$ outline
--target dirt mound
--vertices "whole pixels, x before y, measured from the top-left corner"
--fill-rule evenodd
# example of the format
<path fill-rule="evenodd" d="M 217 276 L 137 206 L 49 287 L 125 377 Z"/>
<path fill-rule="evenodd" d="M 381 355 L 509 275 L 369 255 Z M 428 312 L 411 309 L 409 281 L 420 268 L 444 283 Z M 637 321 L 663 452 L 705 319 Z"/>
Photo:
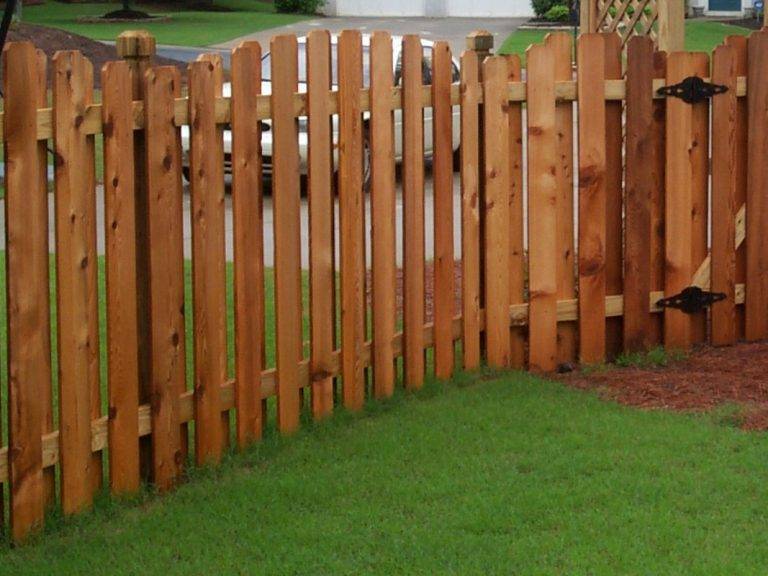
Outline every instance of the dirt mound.
<path fill-rule="evenodd" d="M 118 59 L 115 47 L 75 34 L 58 29 L 29 24 L 17 24 L 12 27 L 8 36 L 8 41 L 31 41 L 51 59 L 58 50 L 79 50 L 92 62 L 94 69 L 94 80 L 96 88 L 100 87 L 100 70 L 106 62 Z M 170 65 L 177 66 L 184 73 L 187 66 L 181 62 L 160 57 L 156 57 L 155 61 L 156 65 Z M 51 66 L 49 61 L 49 83 Z"/>
<path fill-rule="evenodd" d="M 768 342 L 756 343 L 744 343 L 731 347 L 716 348 L 704 347 L 696 350 L 683 360 L 671 362 L 667 367 L 653 368 L 613 368 L 602 371 L 582 371 L 559 377 L 565 383 L 576 388 L 597 390 L 606 397 L 627 405 L 651 409 L 668 409 L 686 411 L 706 411 L 728 403 L 738 404 L 741 408 L 741 424 L 745 429 L 768 430 Z"/>

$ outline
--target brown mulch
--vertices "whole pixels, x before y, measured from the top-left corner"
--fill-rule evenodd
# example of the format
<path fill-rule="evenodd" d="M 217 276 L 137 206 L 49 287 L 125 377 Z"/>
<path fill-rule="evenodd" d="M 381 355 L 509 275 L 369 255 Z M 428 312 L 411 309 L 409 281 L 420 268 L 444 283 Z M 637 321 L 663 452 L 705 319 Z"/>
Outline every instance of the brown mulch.
<path fill-rule="evenodd" d="M 49 84 L 50 82 L 52 65 L 50 59 L 58 50 L 79 50 L 93 63 L 95 88 L 100 88 L 100 72 L 102 67 L 106 62 L 118 59 L 115 47 L 75 34 L 58 29 L 24 23 L 14 25 L 9 32 L 8 41 L 32 41 L 37 48 L 43 50 L 49 58 L 48 68 Z M 160 57 L 155 57 L 155 65 L 170 65 L 179 67 L 183 75 L 186 70 L 186 64 L 178 61 Z"/>
<path fill-rule="evenodd" d="M 695 350 L 683 360 L 675 361 L 666 367 L 654 368 L 610 368 L 603 371 L 577 372 L 557 377 L 567 385 L 582 389 L 597 390 L 605 397 L 627 405 L 647 409 L 668 409 L 682 411 L 707 411 L 728 403 L 736 403 L 740 408 L 741 427 L 750 430 L 768 430 L 768 342 L 755 343 L 742 343 L 735 346 L 722 348 L 704 347 Z"/>
<path fill-rule="evenodd" d="M 425 314 L 426 322 L 432 322 L 433 318 L 434 284 L 434 266 L 432 262 L 425 262 Z M 454 265 L 454 314 L 461 313 L 461 292 L 462 270 L 460 261 L 456 261 Z M 396 302 L 397 314 L 401 316 L 403 309 L 403 269 L 399 267 L 396 271 Z M 367 306 L 370 307 L 372 303 L 372 272 L 368 270 L 366 276 L 366 296 Z"/>

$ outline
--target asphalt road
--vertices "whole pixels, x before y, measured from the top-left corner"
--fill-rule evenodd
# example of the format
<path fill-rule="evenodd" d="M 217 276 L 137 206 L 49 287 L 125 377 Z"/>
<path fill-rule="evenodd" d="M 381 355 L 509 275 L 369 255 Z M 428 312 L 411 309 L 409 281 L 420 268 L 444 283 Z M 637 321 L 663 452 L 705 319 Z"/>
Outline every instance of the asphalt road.
<path fill-rule="evenodd" d="M 289 25 L 257 32 L 209 47 L 202 48 L 169 46 L 157 46 L 157 52 L 161 56 L 185 62 L 193 61 L 200 53 L 219 52 L 222 56 L 225 69 L 229 68 L 230 50 L 245 40 L 256 40 L 267 50 L 272 37 L 278 34 L 289 34 L 306 35 L 310 30 L 327 29 L 334 33 L 346 29 L 358 29 L 367 34 L 376 30 L 386 30 L 394 35 L 419 34 L 422 38 L 430 40 L 445 40 L 449 42 L 453 54 L 458 57 L 465 48 L 467 34 L 475 30 L 483 29 L 493 33 L 496 48 L 500 47 L 506 37 L 518 28 L 527 19 L 504 18 L 370 18 L 324 17 L 299 22 Z"/>

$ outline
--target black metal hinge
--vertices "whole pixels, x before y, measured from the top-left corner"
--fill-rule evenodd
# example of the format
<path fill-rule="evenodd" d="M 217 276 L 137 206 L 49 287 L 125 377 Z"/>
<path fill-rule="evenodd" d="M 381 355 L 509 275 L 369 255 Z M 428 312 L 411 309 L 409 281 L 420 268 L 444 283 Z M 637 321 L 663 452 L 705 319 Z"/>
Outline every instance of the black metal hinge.
<path fill-rule="evenodd" d="M 681 99 L 688 104 L 692 104 L 700 102 L 715 95 L 724 93 L 728 91 L 727 86 L 713 84 L 705 81 L 701 78 L 697 76 L 691 76 L 686 78 L 678 84 L 662 87 L 657 90 L 657 93 L 662 96 L 676 97 Z"/>
<path fill-rule="evenodd" d="M 693 314 L 701 312 L 707 307 L 716 302 L 724 300 L 726 296 L 724 293 L 716 293 L 705 291 L 696 286 L 691 286 L 686 288 L 680 293 L 671 297 L 662 299 L 657 302 L 657 305 L 662 308 L 671 308 L 680 310 L 687 314 Z"/>

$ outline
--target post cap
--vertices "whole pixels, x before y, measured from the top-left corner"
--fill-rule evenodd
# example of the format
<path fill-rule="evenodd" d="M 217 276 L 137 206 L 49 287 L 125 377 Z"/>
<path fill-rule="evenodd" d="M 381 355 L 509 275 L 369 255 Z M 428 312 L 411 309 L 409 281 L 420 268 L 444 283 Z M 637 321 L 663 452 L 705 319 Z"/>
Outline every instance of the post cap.
<path fill-rule="evenodd" d="M 492 34 L 486 30 L 477 30 L 468 34 L 466 38 L 466 45 L 468 49 L 481 52 L 489 52 L 493 49 L 494 43 L 494 38 Z"/>
<path fill-rule="evenodd" d="M 154 36 L 145 30 L 134 30 L 121 33 L 118 37 L 116 43 L 117 55 L 122 58 L 131 58 L 135 59 L 146 58 L 150 58 L 155 55 L 156 49 L 156 41 Z"/>

